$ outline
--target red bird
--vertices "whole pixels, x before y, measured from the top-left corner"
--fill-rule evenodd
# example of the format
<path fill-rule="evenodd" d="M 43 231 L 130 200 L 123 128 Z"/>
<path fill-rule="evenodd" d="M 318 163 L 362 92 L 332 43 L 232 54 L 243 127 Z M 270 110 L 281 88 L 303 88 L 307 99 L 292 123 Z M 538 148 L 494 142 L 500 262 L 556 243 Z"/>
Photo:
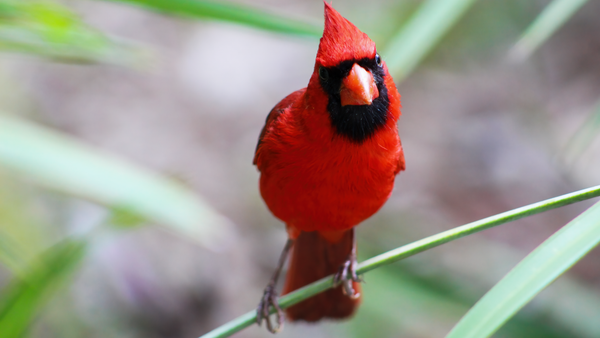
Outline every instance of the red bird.
<path fill-rule="evenodd" d="M 291 292 L 328 275 L 335 274 L 336 287 L 286 309 L 288 320 L 318 321 L 323 318 L 343 318 L 351 316 L 360 302 L 360 286 L 356 271 L 356 250 L 354 227 L 372 215 L 386 202 L 392 191 L 396 174 L 405 169 L 405 161 L 396 123 L 401 113 L 400 96 L 385 64 L 376 50 L 375 43 L 325 2 L 325 26 L 317 54 L 314 70 L 307 87 L 290 94 L 275 106 L 268 116 L 257 145 L 254 161 L 261 173 L 260 182 L 261 195 L 272 213 L 285 222 L 289 239 L 280 258 L 279 265 L 266 289 L 257 310 L 258 325 L 265 319 L 269 331 L 276 332 L 283 323 L 282 311 L 277 304 L 276 280 L 291 248 L 291 259 L 283 294 Z M 268 311 L 272 304 L 277 310 L 278 327 L 270 323 Z"/>

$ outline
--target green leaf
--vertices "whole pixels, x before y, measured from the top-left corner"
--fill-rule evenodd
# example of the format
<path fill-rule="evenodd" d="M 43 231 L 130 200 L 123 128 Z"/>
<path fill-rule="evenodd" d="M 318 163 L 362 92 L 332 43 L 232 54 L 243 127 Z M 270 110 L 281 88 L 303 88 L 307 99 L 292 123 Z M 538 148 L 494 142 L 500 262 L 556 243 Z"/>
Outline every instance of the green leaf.
<path fill-rule="evenodd" d="M 134 4 L 145 8 L 163 13 L 198 19 L 212 19 L 230 22 L 240 24 L 275 32 L 320 37 L 322 34 L 322 27 L 312 24 L 265 12 L 253 7 L 224 1 L 182 0 L 105 0 L 107 1 L 120 2 Z"/>
<path fill-rule="evenodd" d="M 568 161 L 572 163 L 577 161 L 599 135 L 600 127 L 600 100 L 597 102 L 585 121 L 581 125 L 579 129 L 575 132 L 567 142 L 562 153 L 563 157 Z"/>
<path fill-rule="evenodd" d="M 522 61 L 526 59 L 557 30 L 580 8 L 588 1 L 586 0 L 553 0 L 543 11 L 526 30 L 509 53 L 509 59 L 516 61 Z"/>
<path fill-rule="evenodd" d="M 357 314 L 344 325 L 347 332 L 342 337 L 396 337 L 400 336 L 421 337 L 442 337 L 469 308 L 472 303 L 471 297 L 454 293 L 458 290 L 470 292 L 471 287 L 465 288 L 463 283 L 473 283 L 474 280 L 462 280 L 460 284 L 448 285 L 457 276 L 453 273 L 427 273 L 411 271 L 407 260 L 402 263 L 385 269 L 379 269 L 371 272 L 362 286 L 364 296 Z M 573 333 L 573 337 L 581 337 L 574 331 L 565 331 L 557 320 L 550 323 L 541 313 L 548 309 L 539 309 L 537 313 L 518 316 L 507 324 L 499 334 L 499 337 L 522 338 L 565 338 L 565 332 Z M 431 260 L 421 261 L 428 266 L 435 266 L 439 260 L 439 255 L 432 255 Z M 415 271 L 424 268 L 422 264 Z"/>
<path fill-rule="evenodd" d="M 491 336 L 501 326 L 536 295 L 583 257 L 600 242 L 600 201 L 569 223 L 549 238 L 525 258 L 471 308 L 447 336 L 447 338 L 483 338 Z"/>
<path fill-rule="evenodd" d="M 32 208 L 31 197 L 28 190 L 23 188 L 23 185 L 16 182 L 14 175 L 7 175 L 0 169 L 0 261 L 16 275 L 22 276 L 25 268 L 38 253 L 45 248 L 44 241 L 48 234 L 44 230 L 45 222 L 40 219 L 36 213 L 31 212 Z"/>
<path fill-rule="evenodd" d="M 52 247 L 37 258 L 32 264 L 23 278 L 16 278 L 0 293 L 0 335 L 4 338 L 15 338 L 22 337 L 34 319 L 40 308 L 65 284 L 81 261 L 84 256 L 86 246 L 84 242 L 66 241 Z"/>
<path fill-rule="evenodd" d="M 123 208 L 116 207 L 111 209 L 111 214 L 107 222 L 112 225 L 122 228 L 132 228 L 137 227 L 143 224 L 143 223 L 147 223 L 147 219 L 135 212 L 131 210 Z"/>
<path fill-rule="evenodd" d="M 100 62 L 134 66 L 147 61 L 148 57 L 142 50 L 110 38 L 83 23 L 78 16 L 67 8 L 51 1 L 24 1 L 0 0 L 0 50 L 38 55 L 62 61 L 77 62 Z"/>
<path fill-rule="evenodd" d="M 47 186 L 66 193 L 89 199 L 119 210 L 123 210 L 169 226 L 173 229 L 208 247 L 219 248 L 228 238 L 229 221 L 215 211 L 195 194 L 181 186 L 158 175 L 103 153 L 64 135 L 20 119 L 0 115 L 0 165 L 10 168 Z"/>
<path fill-rule="evenodd" d="M 411 17 L 408 21 L 394 37 L 386 44 L 386 48 L 382 54 L 391 74 L 393 75 L 396 82 L 400 82 L 410 74 L 413 70 L 424 58 L 438 42 L 473 4 L 476 0 L 426 0 Z"/>

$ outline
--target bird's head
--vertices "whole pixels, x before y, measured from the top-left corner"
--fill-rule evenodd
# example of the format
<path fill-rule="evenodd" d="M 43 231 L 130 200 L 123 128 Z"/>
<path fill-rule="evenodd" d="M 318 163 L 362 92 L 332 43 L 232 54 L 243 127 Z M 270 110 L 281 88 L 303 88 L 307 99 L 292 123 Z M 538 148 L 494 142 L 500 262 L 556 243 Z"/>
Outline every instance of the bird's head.
<path fill-rule="evenodd" d="M 338 133 L 347 137 L 351 140 L 360 143 L 371 136 L 379 128 L 384 125 L 387 119 L 388 103 L 388 91 L 385 84 L 384 78 L 387 74 L 387 70 L 381 58 L 377 52 L 375 44 L 370 38 L 325 2 L 325 25 L 323 35 L 320 41 L 315 64 L 314 73 L 309 84 L 309 90 L 322 91 L 327 97 L 327 109 L 331 119 L 332 125 Z"/>

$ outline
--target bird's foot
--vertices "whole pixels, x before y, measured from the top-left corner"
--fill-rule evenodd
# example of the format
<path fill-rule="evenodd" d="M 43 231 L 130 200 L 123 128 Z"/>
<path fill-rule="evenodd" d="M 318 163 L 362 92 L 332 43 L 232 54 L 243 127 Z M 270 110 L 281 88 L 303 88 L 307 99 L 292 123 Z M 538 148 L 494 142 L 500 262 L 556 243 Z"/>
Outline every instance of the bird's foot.
<path fill-rule="evenodd" d="M 257 308 L 257 314 L 256 323 L 260 326 L 263 320 L 265 320 L 268 331 L 272 333 L 276 333 L 282 330 L 284 321 L 284 315 L 282 310 L 278 304 L 278 295 L 275 289 L 275 285 L 270 283 L 265 289 L 261 300 Z M 275 314 L 276 316 L 277 324 L 275 327 L 271 321 L 270 310 L 271 305 L 276 310 Z"/>
<path fill-rule="evenodd" d="M 338 272 L 334 276 L 334 285 L 337 286 L 342 284 L 344 294 L 348 296 L 353 299 L 356 299 L 360 297 L 360 293 L 355 292 L 353 286 L 353 282 L 363 282 L 363 279 L 357 275 L 356 271 L 357 259 L 351 255 L 340 267 Z"/>

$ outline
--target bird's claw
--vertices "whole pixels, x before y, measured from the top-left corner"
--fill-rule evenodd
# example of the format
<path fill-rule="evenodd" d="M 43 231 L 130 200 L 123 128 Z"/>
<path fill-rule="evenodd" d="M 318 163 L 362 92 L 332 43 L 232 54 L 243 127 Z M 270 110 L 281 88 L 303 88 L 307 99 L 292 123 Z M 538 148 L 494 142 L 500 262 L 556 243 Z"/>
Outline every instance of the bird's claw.
<path fill-rule="evenodd" d="M 256 322 L 260 327 L 263 320 L 266 322 L 266 326 L 269 332 L 276 333 L 282 330 L 284 321 L 284 316 L 283 312 L 278 303 L 278 296 L 275 290 L 274 285 L 268 285 L 265 289 L 261 300 L 257 308 L 257 315 Z M 270 308 L 272 305 L 276 311 L 277 326 L 274 326 L 272 322 L 271 323 Z"/>
<path fill-rule="evenodd" d="M 338 271 L 334 276 L 334 285 L 337 286 L 342 284 L 344 294 L 348 296 L 353 299 L 360 297 L 360 293 L 356 293 L 353 287 L 353 282 L 363 282 L 363 279 L 356 274 L 356 268 L 357 262 L 355 258 L 351 257 L 341 265 Z"/>

